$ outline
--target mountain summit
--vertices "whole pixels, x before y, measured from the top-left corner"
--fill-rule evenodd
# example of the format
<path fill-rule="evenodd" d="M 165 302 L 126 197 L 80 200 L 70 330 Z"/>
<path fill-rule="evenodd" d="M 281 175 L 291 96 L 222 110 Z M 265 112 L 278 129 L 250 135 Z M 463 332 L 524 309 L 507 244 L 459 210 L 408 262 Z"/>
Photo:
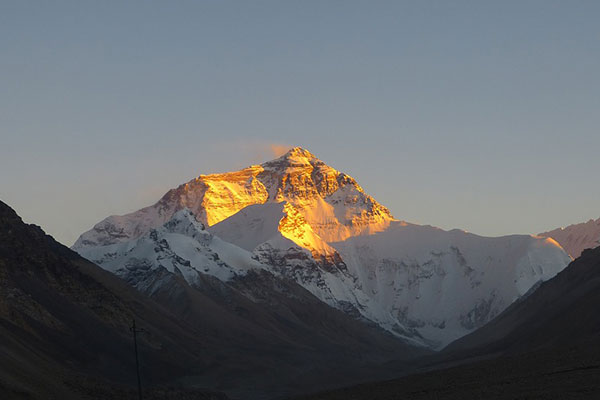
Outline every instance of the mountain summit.
<path fill-rule="evenodd" d="M 367 195 L 353 178 L 332 168 L 303 148 L 294 147 L 281 157 L 259 165 L 254 165 L 238 171 L 200 176 L 167 192 L 156 204 L 122 216 L 110 216 L 94 226 L 92 230 L 82 234 L 73 247 L 75 250 L 90 246 L 107 245 L 134 239 L 163 224 L 184 208 L 191 210 L 199 221 L 210 227 L 230 217 L 248 206 L 269 203 L 285 203 L 280 219 L 279 230 L 286 238 L 317 255 L 330 255 L 335 252 L 325 242 L 339 241 L 364 233 L 373 233 L 385 229 L 393 219 L 389 210 Z"/>
<path fill-rule="evenodd" d="M 387 209 L 366 193 L 353 178 L 329 166 L 306 150 L 296 147 L 277 159 L 234 172 L 200 176 L 168 192 L 155 204 L 130 214 L 106 218 L 80 237 L 73 248 L 81 254 L 139 287 L 138 274 L 147 270 L 166 271 L 184 276 L 193 286 L 209 275 L 225 282 L 243 275 L 253 269 L 263 270 L 298 283 L 322 301 L 357 318 L 370 321 L 412 343 L 437 348 L 483 325 L 540 282 L 551 278 L 569 263 L 570 258 L 554 240 L 526 235 L 486 238 L 458 230 L 446 231 L 430 226 L 420 226 L 396 220 Z M 199 222 L 186 231 L 173 231 L 173 226 L 181 226 L 181 217 L 194 218 Z"/>

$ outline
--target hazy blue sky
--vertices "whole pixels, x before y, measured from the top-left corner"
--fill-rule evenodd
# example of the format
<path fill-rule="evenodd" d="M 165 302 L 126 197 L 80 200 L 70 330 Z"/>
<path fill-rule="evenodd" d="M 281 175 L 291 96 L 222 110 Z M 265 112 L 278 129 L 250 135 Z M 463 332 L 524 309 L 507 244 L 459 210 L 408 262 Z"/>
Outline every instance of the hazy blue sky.
<path fill-rule="evenodd" d="M 389 208 L 396 218 L 448 228 L 456 227 L 482 234 L 534 233 L 600 216 L 600 1 L 213 1 L 0 1 L 0 199 L 10 204 L 29 222 L 35 222 L 69 246 L 80 233 L 110 214 L 123 214 L 153 203 L 168 189 L 202 173 L 232 170 L 272 158 L 270 145 L 302 145 L 333 166 L 355 177 L 367 192 Z"/>

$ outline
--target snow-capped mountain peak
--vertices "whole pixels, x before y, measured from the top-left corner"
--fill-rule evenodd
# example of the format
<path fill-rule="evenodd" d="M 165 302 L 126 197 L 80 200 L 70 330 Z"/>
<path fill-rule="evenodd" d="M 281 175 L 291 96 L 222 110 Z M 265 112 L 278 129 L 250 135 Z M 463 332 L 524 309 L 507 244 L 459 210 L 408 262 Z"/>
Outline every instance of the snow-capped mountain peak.
<path fill-rule="evenodd" d="M 326 242 L 343 240 L 349 237 L 383 230 L 394 220 L 389 210 L 367 195 L 353 178 L 327 165 L 305 149 L 295 147 L 279 158 L 260 165 L 254 165 L 239 171 L 201 176 L 167 192 L 156 204 L 126 215 L 108 217 L 80 236 L 74 246 L 75 250 L 89 246 L 108 245 L 138 237 L 165 223 L 179 210 L 186 208 L 191 210 L 198 221 L 211 226 L 230 217 L 246 207 L 259 204 L 287 202 L 288 222 L 293 214 L 297 223 L 301 218 L 306 226 L 302 228 L 306 234 L 304 240 L 297 240 L 297 235 L 290 237 L 295 243 L 312 251 L 321 248 L 325 250 L 326 246 L 318 240 L 310 240 L 312 246 L 303 246 L 307 237 L 315 235 Z M 289 228 L 291 224 L 283 224 Z"/>
<path fill-rule="evenodd" d="M 126 215 L 109 217 L 81 236 L 73 247 L 81 254 L 136 284 L 144 283 L 143 270 L 163 268 L 171 273 L 182 274 L 192 285 L 201 273 L 228 280 L 253 268 L 267 269 L 273 274 L 294 280 L 324 302 L 360 318 L 368 320 L 409 341 L 437 348 L 483 325 L 540 282 L 551 278 L 569 263 L 570 258 L 556 242 L 539 237 L 518 235 L 495 238 L 486 238 L 459 230 L 445 231 L 435 227 L 415 225 L 395 220 L 387 209 L 366 193 L 353 178 L 329 166 L 306 150 L 296 147 L 277 159 L 233 172 L 200 176 L 168 192 L 154 205 Z"/>

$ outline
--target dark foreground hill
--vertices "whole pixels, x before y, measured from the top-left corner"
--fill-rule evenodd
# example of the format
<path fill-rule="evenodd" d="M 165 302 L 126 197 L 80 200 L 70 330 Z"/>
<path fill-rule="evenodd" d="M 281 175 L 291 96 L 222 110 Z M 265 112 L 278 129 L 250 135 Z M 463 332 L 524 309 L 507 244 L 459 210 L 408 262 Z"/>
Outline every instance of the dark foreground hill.
<path fill-rule="evenodd" d="M 152 334 L 140 336 L 139 345 L 145 384 L 166 384 L 194 366 L 202 349 L 189 329 L 144 296 L 131 289 L 123 282 L 77 255 L 48 236 L 37 226 L 24 224 L 12 209 L 0 201 L 0 369 L 0 392 L 3 398 L 77 399 L 94 398 L 130 398 L 136 394 L 131 383 L 135 383 L 135 365 L 130 327 L 133 319 Z M 182 390 L 147 390 L 146 397 L 151 399 L 155 395 L 183 395 Z M 207 399 L 225 398 L 223 395 L 202 393 L 199 389 L 191 398 Z"/>
<path fill-rule="evenodd" d="M 582 255 L 554 278 L 544 283 L 529 296 L 514 304 L 487 325 L 449 345 L 442 353 L 421 364 L 423 369 L 435 370 L 384 382 L 373 383 L 315 395 L 307 398 L 314 399 L 542 399 L 600 398 L 600 248 L 584 251 Z"/>
<path fill-rule="evenodd" d="M 135 367 L 130 326 L 134 317 L 138 326 L 146 330 L 139 338 L 142 377 L 146 398 L 216 399 L 224 397 L 211 391 L 220 390 L 235 398 L 254 399 L 286 396 L 390 376 L 379 365 L 391 359 L 409 360 L 426 352 L 407 345 L 375 327 L 369 326 L 327 306 L 294 282 L 286 281 L 264 272 L 255 272 L 226 284 L 206 276 L 201 284 L 193 288 L 177 275 L 154 273 L 145 281 L 145 295 L 58 243 L 36 226 L 24 224 L 11 208 L 0 202 L 0 387 L 0 398 L 64 399 L 132 398 L 135 394 Z M 160 289 L 153 290 L 152 282 L 161 279 Z M 401 361 L 402 368 L 408 368 L 408 363 Z"/>

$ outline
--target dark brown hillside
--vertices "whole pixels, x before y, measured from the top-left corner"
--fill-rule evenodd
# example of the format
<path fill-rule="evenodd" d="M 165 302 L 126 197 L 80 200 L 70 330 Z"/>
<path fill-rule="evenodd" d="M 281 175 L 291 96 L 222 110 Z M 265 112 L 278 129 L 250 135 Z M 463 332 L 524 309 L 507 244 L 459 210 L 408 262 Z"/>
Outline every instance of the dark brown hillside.
<path fill-rule="evenodd" d="M 37 226 L 24 224 L 11 208 L 0 202 L 0 333 L 2 331 L 0 376 L 1 388 L 12 396 L 40 398 L 85 398 L 82 394 L 74 395 L 71 386 L 95 387 L 106 381 L 124 385 L 122 392 L 128 394 L 127 384 L 135 382 L 135 368 L 129 327 L 134 316 L 139 326 L 143 326 L 152 333 L 140 338 L 141 361 L 145 384 L 168 382 L 197 364 L 197 355 L 202 350 L 186 326 L 179 323 L 156 304 L 130 288 L 123 282 L 80 257 L 48 236 Z"/>

